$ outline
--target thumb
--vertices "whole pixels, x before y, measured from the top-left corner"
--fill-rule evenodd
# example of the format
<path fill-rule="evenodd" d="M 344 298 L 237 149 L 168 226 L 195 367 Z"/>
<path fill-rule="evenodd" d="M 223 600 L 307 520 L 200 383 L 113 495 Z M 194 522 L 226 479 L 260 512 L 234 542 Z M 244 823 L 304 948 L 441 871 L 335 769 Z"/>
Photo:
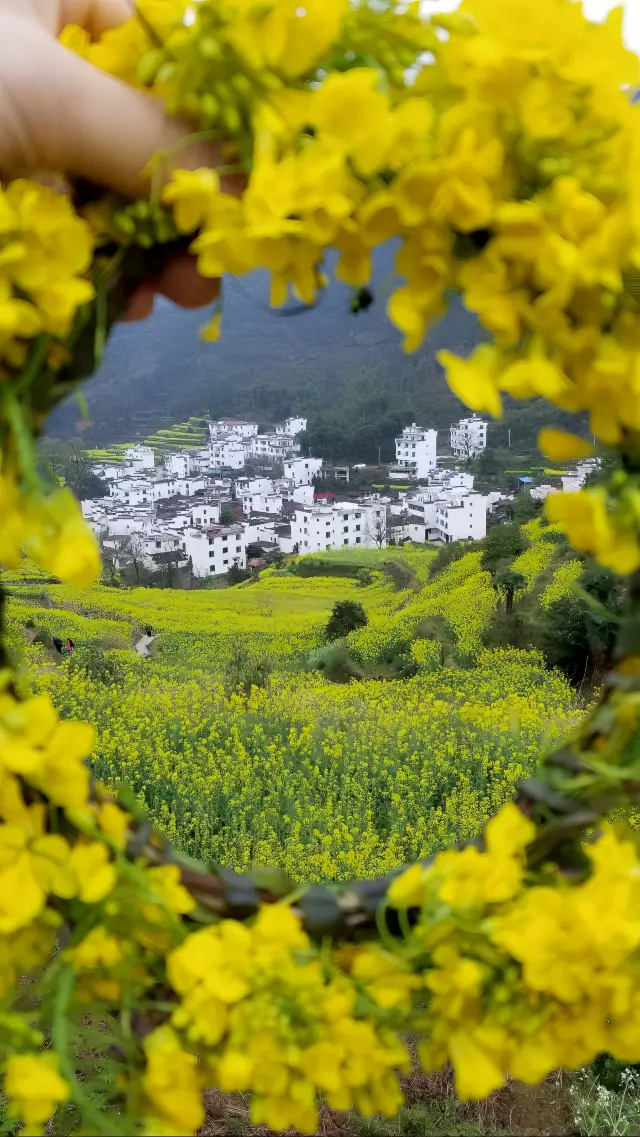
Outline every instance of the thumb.
<path fill-rule="evenodd" d="M 58 43 L 36 22 L 15 19 L 0 27 L 0 170 L 12 173 L 42 170 L 57 170 L 83 177 L 132 197 L 148 193 L 148 180 L 142 172 L 151 158 L 161 149 L 168 148 L 190 133 L 188 125 L 166 117 L 160 102 L 96 68 Z M 173 164 L 189 167 L 220 164 L 220 157 L 214 145 L 202 144 L 180 150 Z"/>

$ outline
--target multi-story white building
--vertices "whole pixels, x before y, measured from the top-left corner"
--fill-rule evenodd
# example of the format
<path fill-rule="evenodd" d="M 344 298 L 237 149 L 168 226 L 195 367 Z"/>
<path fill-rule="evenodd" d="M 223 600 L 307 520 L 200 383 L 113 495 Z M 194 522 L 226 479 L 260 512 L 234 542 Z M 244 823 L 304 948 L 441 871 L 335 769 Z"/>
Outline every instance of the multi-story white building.
<path fill-rule="evenodd" d="M 242 500 L 246 494 L 274 493 L 274 479 L 263 477 L 252 478 L 246 477 L 235 479 L 235 495 L 237 499 Z"/>
<path fill-rule="evenodd" d="M 475 414 L 468 418 L 462 418 L 456 423 L 452 424 L 450 429 L 451 447 L 455 456 L 459 458 L 473 458 L 484 452 L 487 444 L 487 429 L 488 423 Z"/>
<path fill-rule="evenodd" d="M 280 434 L 289 435 L 295 438 L 307 429 L 307 419 L 302 417 L 291 417 L 286 419 L 284 424 L 275 426 L 276 434 Z"/>
<path fill-rule="evenodd" d="M 252 493 L 248 492 L 242 496 L 243 512 L 245 515 L 249 516 L 255 513 L 262 513 L 278 515 L 282 512 L 283 502 L 283 498 L 281 494 L 271 493 Z"/>
<path fill-rule="evenodd" d="M 566 475 L 561 478 L 563 492 L 576 492 L 584 486 L 587 476 L 599 468 L 600 464 L 600 459 L 596 458 L 589 458 L 577 463 L 575 470 L 571 471 Z"/>
<path fill-rule="evenodd" d="M 144 537 L 142 546 L 145 557 L 152 558 L 160 554 L 174 553 L 182 559 L 183 551 L 183 541 L 182 537 L 171 531 L 166 531 L 156 528 Z"/>
<path fill-rule="evenodd" d="M 183 451 L 179 453 L 170 455 L 165 459 L 164 464 L 165 471 L 168 476 L 174 476 L 178 478 L 185 478 L 197 471 L 197 462 L 194 454 L 186 451 Z"/>
<path fill-rule="evenodd" d="M 367 547 L 386 547 L 386 507 L 382 505 L 367 506 L 351 503 L 337 503 L 332 506 L 317 505 L 297 509 L 291 523 L 291 540 L 299 549 L 300 553 L 310 553 L 361 545 Z"/>
<path fill-rule="evenodd" d="M 311 506 L 314 501 L 314 487 L 311 483 L 297 486 L 290 479 L 283 479 L 274 483 L 275 492 L 281 494 L 284 501 L 298 503 L 296 504 Z"/>
<path fill-rule="evenodd" d="M 472 490 L 474 486 L 475 476 L 467 471 L 458 471 L 441 468 L 433 471 L 429 476 L 428 481 L 429 488 L 436 486 L 445 490 L 460 489 Z"/>
<path fill-rule="evenodd" d="M 283 434 L 269 433 L 267 434 L 259 434 L 251 439 L 252 455 L 256 458 L 272 458 L 283 461 L 299 452 L 300 445 L 292 434 Z"/>
<path fill-rule="evenodd" d="M 151 503 L 154 499 L 151 479 L 142 475 L 122 477 L 115 481 L 109 483 L 109 497 L 128 505 L 138 505 L 144 503 Z"/>
<path fill-rule="evenodd" d="M 201 528 L 207 528 L 219 524 L 221 506 L 219 502 L 201 502 L 193 505 L 189 517 L 189 524 L 194 527 Z"/>
<path fill-rule="evenodd" d="M 106 482 L 110 482 L 118 480 L 123 477 L 128 475 L 129 473 L 124 464 L 120 465 L 107 464 L 103 463 L 96 463 L 90 466 L 91 472 Z"/>
<path fill-rule="evenodd" d="M 194 576 L 205 577 L 212 575 L 220 575 L 228 572 L 232 565 L 236 565 L 240 568 L 246 568 L 246 550 L 247 538 L 245 529 L 240 524 L 227 527 L 211 527 L 207 529 L 186 529 L 184 533 L 183 546 L 186 556 L 191 559 Z"/>
<path fill-rule="evenodd" d="M 125 462 L 128 472 L 133 472 L 145 470 L 153 470 L 155 463 L 154 452 L 152 448 L 139 444 L 129 448 L 125 452 Z"/>
<path fill-rule="evenodd" d="M 234 470 L 244 469 L 247 455 L 247 448 L 241 438 L 225 437 L 227 438 L 211 439 L 208 450 L 209 460 L 209 467 L 228 467 Z"/>
<path fill-rule="evenodd" d="M 318 458 L 292 458 L 284 461 L 284 474 L 285 478 L 290 479 L 298 486 L 311 484 L 314 477 L 320 473 L 323 465 L 323 460 Z"/>
<path fill-rule="evenodd" d="M 229 419 L 224 419 L 209 423 L 209 434 L 211 440 L 222 437 L 234 436 L 240 438 L 250 438 L 258 434 L 258 424 L 243 420 Z"/>
<path fill-rule="evenodd" d="M 411 525 L 424 526 L 425 535 L 422 540 L 446 543 L 455 540 L 479 540 L 486 536 L 486 520 L 489 500 L 478 493 L 464 489 L 443 489 L 435 487 L 406 495 L 406 500 L 391 505 L 390 510 L 392 517 L 408 513 Z M 406 535 L 416 540 L 414 533 L 407 531 Z"/>
<path fill-rule="evenodd" d="M 418 478 L 426 478 L 437 465 L 437 431 L 433 429 L 424 429 L 414 424 L 404 429 L 402 435 L 396 438 L 396 464 L 390 471 L 390 476 L 397 475 L 403 475 Z"/>
<path fill-rule="evenodd" d="M 445 543 L 460 540 L 482 540 L 486 535 L 486 521 L 487 511 L 486 502 L 481 494 L 461 492 L 460 494 L 451 493 L 446 500 L 438 501 L 436 507 L 436 527 L 440 533 L 440 539 Z"/>
<path fill-rule="evenodd" d="M 529 491 L 530 497 L 536 501 L 542 501 L 554 493 L 559 492 L 558 488 L 549 484 L 543 484 L 536 486 L 532 486 Z"/>

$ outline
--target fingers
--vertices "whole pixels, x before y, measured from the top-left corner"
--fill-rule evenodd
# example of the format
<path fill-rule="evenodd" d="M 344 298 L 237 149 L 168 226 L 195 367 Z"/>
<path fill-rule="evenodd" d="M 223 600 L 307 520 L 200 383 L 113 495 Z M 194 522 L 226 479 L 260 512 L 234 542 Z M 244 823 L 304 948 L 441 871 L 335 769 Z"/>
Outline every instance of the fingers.
<path fill-rule="evenodd" d="M 159 101 L 102 72 L 53 40 L 43 27 L 33 20 L 11 19 L 10 36 L 0 36 L 0 94 L 7 96 L 0 99 L 0 166 L 10 174 L 36 169 L 64 170 L 136 198 L 148 192 L 148 179 L 142 171 L 157 151 L 169 148 L 189 133 L 189 126 L 166 117 Z M 202 144 L 177 151 L 172 165 L 191 166 L 222 164 L 215 147 Z"/>
<path fill-rule="evenodd" d="M 204 279 L 198 275 L 196 268 L 196 259 L 186 254 L 172 258 L 159 275 L 141 285 L 132 296 L 124 320 L 129 323 L 145 319 L 152 314 L 156 294 L 160 294 L 181 307 L 191 309 L 202 307 L 213 302 L 220 294 L 220 280 Z"/>
<path fill-rule="evenodd" d="M 92 39 L 96 39 L 105 31 L 110 28 L 116 27 L 125 22 L 135 11 L 135 0 L 60 0 L 57 33 L 58 34 L 66 24 L 77 24 L 85 28 L 91 35 Z"/>
<path fill-rule="evenodd" d="M 155 293 L 153 287 L 150 283 L 146 283 L 138 287 L 131 297 L 125 314 L 121 320 L 126 323 L 142 321 L 150 316 L 153 312 L 155 300 Z"/>
<path fill-rule="evenodd" d="M 200 308 L 214 301 L 220 295 L 220 281 L 216 279 L 205 279 L 198 274 L 196 268 L 196 259 L 188 254 L 183 254 L 172 259 L 165 267 L 160 275 L 152 282 L 159 293 L 184 308 Z"/>
<path fill-rule="evenodd" d="M 135 0 L 0 0 L 0 8 L 14 16 L 37 20 L 50 33 L 57 36 L 66 24 L 77 24 L 85 28 L 93 39 L 97 38 L 106 30 L 124 23 L 135 11 Z"/>

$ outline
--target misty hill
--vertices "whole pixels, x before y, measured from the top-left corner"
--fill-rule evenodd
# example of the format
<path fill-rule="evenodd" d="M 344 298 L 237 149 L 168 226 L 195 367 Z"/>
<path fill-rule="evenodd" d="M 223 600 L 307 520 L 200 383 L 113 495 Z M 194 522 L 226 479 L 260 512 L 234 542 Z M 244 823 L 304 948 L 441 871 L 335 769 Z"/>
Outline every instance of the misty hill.
<path fill-rule="evenodd" d="M 383 460 L 394 457 L 393 438 L 400 428 L 414 419 L 444 429 L 464 410 L 449 390 L 435 356 L 444 345 L 467 355 L 480 338 L 475 318 L 456 303 L 448 315 L 432 329 L 426 345 L 413 356 L 403 353 L 400 336 L 384 316 L 387 298 L 394 285 L 392 249 L 386 248 L 379 254 L 375 286 L 376 301 L 368 311 L 355 314 L 350 311 L 351 290 L 335 281 L 312 310 L 295 307 L 284 313 L 269 310 L 267 274 L 224 280 L 224 333 L 218 344 L 204 344 L 197 335 L 207 313 L 182 311 L 161 300 L 153 317 L 141 324 L 120 325 L 112 334 L 101 369 L 85 389 L 91 422 L 82 435 L 89 446 L 136 439 L 194 415 L 210 414 L 215 417 L 248 415 L 266 425 L 296 412 L 309 416 L 308 444 L 325 457 L 375 460 L 380 446 Z M 509 424 L 519 449 L 530 450 L 540 423 L 549 420 L 549 409 L 515 405 L 493 430 L 490 445 L 503 445 Z M 71 397 L 52 416 L 48 433 L 62 437 L 77 434 L 80 415 L 76 398 Z"/>

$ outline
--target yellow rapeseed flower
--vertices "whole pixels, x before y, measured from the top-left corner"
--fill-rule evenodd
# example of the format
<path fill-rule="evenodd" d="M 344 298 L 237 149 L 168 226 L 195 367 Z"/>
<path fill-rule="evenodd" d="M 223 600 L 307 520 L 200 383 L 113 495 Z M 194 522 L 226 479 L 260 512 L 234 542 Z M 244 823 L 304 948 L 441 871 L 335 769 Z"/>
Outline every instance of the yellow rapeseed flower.
<path fill-rule="evenodd" d="M 10 1103 L 11 1112 L 22 1119 L 28 1128 L 39 1127 L 47 1121 L 56 1106 L 69 1100 L 70 1092 L 67 1083 L 60 1075 L 57 1054 L 49 1052 L 38 1054 L 13 1054 L 8 1057 L 5 1069 L 4 1088 Z"/>

